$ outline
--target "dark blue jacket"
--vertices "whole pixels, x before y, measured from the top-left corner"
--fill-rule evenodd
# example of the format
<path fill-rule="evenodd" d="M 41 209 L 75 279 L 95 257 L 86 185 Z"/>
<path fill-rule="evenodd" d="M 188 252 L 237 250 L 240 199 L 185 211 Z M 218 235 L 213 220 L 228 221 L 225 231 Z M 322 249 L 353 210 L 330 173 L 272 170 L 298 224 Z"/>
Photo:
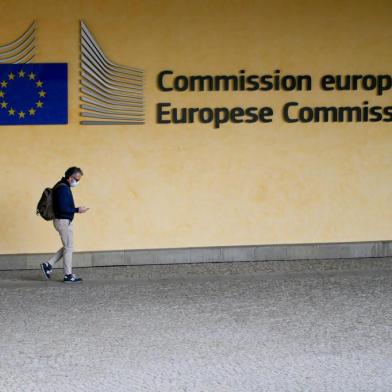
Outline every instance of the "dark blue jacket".
<path fill-rule="evenodd" d="M 53 206 L 55 218 L 62 219 L 68 219 L 73 220 L 74 214 L 78 212 L 78 208 L 76 208 L 74 202 L 72 193 L 68 181 L 63 177 L 53 188 Z"/>

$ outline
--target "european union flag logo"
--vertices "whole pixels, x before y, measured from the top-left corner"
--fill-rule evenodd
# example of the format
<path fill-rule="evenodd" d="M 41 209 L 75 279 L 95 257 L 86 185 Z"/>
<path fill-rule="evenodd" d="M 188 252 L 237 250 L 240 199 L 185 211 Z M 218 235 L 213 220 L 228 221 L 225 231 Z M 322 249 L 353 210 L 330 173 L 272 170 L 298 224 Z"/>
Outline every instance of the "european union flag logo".
<path fill-rule="evenodd" d="M 36 63 L 32 64 L 0 64 L 0 125 L 28 125 L 51 124 L 66 124 L 68 121 L 68 114 L 67 67 L 67 63 Z"/>

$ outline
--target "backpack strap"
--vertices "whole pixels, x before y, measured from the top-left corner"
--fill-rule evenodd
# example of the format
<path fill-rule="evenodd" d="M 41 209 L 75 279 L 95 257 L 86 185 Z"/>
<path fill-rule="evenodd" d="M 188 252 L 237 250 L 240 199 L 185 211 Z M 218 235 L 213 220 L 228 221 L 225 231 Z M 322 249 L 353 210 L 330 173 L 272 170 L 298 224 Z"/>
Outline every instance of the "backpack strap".
<path fill-rule="evenodd" d="M 56 183 L 54 187 L 51 189 L 54 189 L 61 186 L 65 186 L 67 185 L 62 182 L 57 182 L 59 183 Z"/>

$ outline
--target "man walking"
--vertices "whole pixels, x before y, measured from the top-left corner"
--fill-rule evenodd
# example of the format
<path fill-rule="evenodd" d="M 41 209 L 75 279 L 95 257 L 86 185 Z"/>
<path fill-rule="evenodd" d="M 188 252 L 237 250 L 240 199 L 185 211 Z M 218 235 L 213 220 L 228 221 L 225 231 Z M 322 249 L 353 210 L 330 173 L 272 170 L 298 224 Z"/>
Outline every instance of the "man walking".
<path fill-rule="evenodd" d="M 66 171 L 64 176 L 56 184 L 53 188 L 52 196 L 54 216 L 53 224 L 60 236 L 63 246 L 47 262 L 40 264 L 44 279 L 50 278 L 53 271 L 53 266 L 63 257 L 64 273 L 64 283 L 81 283 L 83 280 L 72 273 L 73 236 L 73 223 L 74 213 L 84 213 L 90 209 L 83 207 L 75 207 L 73 198 L 71 188 L 77 186 L 83 174 L 82 170 L 77 167 L 70 167 Z"/>

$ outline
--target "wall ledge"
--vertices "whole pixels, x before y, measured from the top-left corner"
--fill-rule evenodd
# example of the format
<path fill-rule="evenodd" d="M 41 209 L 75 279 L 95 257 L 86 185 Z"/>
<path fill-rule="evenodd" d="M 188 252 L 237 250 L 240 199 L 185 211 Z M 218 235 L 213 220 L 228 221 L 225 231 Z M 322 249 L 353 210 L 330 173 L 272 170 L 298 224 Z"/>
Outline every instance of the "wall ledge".
<path fill-rule="evenodd" d="M 190 263 L 221 262 L 291 260 L 363 258 L 378 257 L 392 257 L 392 240 L 386 241 L 347 242 L 335 243 L 315 243 L 260 245 L 197 247 L 121 250 L 113 251 L 97 251 L 75 252 L 73 263 L 74 268 L 81 267 L 132 265 L 177 264 Z M 12 270 L 37 269 L 42 261 L 46 261 L 52 254 L 47 252 L 37 254 L 0 254 L 0 270 Z M 62 261 L 55 267 L 62 268 Z"/>

